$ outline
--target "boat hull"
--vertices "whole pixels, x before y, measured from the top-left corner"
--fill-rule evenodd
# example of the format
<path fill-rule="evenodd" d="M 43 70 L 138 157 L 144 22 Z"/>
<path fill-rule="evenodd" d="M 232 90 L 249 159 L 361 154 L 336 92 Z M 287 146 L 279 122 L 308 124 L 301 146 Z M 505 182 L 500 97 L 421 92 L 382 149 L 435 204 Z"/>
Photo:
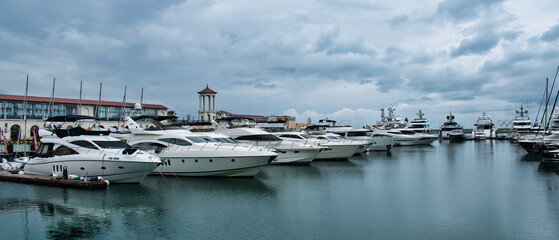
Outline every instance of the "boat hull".
<path fill-rule="evenodd" d="M 316 159 L 325 160 L 346 160 L 353 156 L 354 154 L 360 146 L 359 144 L 328 144 L 324 145 L 320 145 L 329 148 L 320 152 L 316 157 Z"/>
<path fill-rule="evenodd" d="M 177 152 L 165 152 L 160 155 L 162 164 L 152 172 L 152 175 L 169 175 L 195 177 L 252 177 L 259 173 L 263 168 L 276 158 L 276 154 L 271 155 L 264 153 L 256 156 L 252 151 L 250 155 L 246 154 L 234 154 L 221 156 L 209 155 L 212 153 L 204 154 L 195 154 L 200 152 L 179 151 Z"/>
<path fill-rule="evenodd" d="M 322 150 L 321 148 L 276 148 L 276 152 L 279 156 L 269 164 L 310 164 Z"/>
<path fill-rule="evenodd" d="M 105 160 L 101 161 L 97 159 L 78 159 L 67 158 L 61 157 L 56 157 L 59 159 L 39 158 L 30 159 L 25 165 L 23 171 L 29 174 L 46 175 L 44 176 L 52 175 L 63 176 L 63 169 L 66 168 L 68 175 L 75 175 L 85 177 L 100 177 L 112 183 L 138 183 L 142 181 L 144 177 L 150 174 L 157 166 L 160 162 L 138 162 Z"/>
<path fill-rule="evenodd" d="M 392 147 L 393 146 L 395 141 L 393 137 L 388 136 L 384 135 L 375 135 L 374 137 L 373 135 L 374 144 L 369 147 L 369 151 L 389 151 Z"/>

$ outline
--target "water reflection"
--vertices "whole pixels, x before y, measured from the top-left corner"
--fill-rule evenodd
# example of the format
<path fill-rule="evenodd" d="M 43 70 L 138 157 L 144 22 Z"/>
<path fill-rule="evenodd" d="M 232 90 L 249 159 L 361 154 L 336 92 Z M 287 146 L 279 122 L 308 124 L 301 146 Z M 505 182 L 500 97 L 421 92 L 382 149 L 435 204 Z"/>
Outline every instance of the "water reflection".
<path fill-rule="evenodd" d="M 559 161 L 543 161 L 539 163 L 538 171 L 543 172 L 550 172 L 557 173 L 559 176 Z"/>

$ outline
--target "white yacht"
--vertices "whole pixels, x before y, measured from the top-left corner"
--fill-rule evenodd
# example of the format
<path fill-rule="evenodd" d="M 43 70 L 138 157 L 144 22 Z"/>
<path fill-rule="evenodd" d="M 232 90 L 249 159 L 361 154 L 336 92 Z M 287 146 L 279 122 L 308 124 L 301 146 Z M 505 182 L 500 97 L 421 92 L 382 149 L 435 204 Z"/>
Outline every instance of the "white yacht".
<path fill-rule="evenodd" d="M 358 129 L 347 126 L 342 126 L 338 127 L 334 127 L 326 129 L 326 132 L 332 134 L 337 135 L 343 139 L 351 140 L 353 142 L 361 144 L 356 153 L 358 154 L 369 151 L 369 148 L 374 145 L 374 141 L 372 137 L 367 134 L 371 131 L 367 129 Z"/>
<path fill-rule="evenodd" d="M 491 139 L 495 137 L 494 134 L 494 124 L 491 118 L 484 112 L 478 119 L 476 123 L 474 124 L 476 128 L 475 127 L 474 138 L 477 139 Z"/>
<path fill-rule="evenodd" d="M 218 119 L 216 122 L 217 126 L 214 132 L 229 136 L 235 141 L 246 145 L 251 148 L 262 148 L 269 149 L 277 153 L 278 157 L 271 162 L 273 164 L 310 164 L 320 152 L 327 149 L 327 148 L 319 146 L 311 145 L 293 141 L 284 140 L 255 126 L 256 124 L 253 119 L 238 117 L 229 117 Z"/>
<path fill-rule="evenodd" d="M 360 141 L 364 141 L 363 146 L 358 152 L 359 153 L 366 151 L 379 151 L 377 150 L 385 151 L 390 150 L 394 143 L 394 139 L 384 134 L 377 134 L 373 133 L 371 129 L 359 129 L 353 128 L 348 125 L 336 125 L 336 120 L 332 120 L 325 118 L 327 119 L 320 119 L 318 124 L 309 126 L 304 130 L 311 135 L 315 135 L 327 133 L 334 133 L 339 135 L 344 138 L 352 140 Z M 364 151 L 359 151 L 362 149 Z"/>
<path fill-rule="evenodd" d="M 385 130 L 393 129 L 398 128 L 404 128 L 407 126 L 408 120 L 407 118 L 404 118 L 396 116 L 394 112 L 397 109 L 392 106 L 389 106 L 391 107 L 381 109 L 381 121 L 379 121 L 372 125 L 372 128 L 375 128 Z M 388 113 L 387 117 L 385 114 L 385 109 Z"/>
<path fill-rule="evenodd" d="M 417 114 L 418 118 L 416 118 L 410 122 L 410 126 L 407 128 L 417 133 L 421 133 L 430 134 L 431 132 L 431 128 L 430 128 L 428 120 L 425 118 L 424 119 L 424 114 L 420 109 L 418 113 Z"/>
<path fill-rule="evenodd" d="M 444 139 L 459 140 L 464 140 L 465 138 L 462 126 L 460 125 L 454 121 L 455 117 L 450 111 L 450 114 L 446 117 L 447 121 L 442 124 L 441 128 L 440 137 Z"/>
<path fill-rule="evenodd" d="M 266 166 L 277 157 L 277 154 L 267 150 L 255 148 L 253 149 L 238 144 L 224 143 L 200 134 L 194 133 L 179 126 L 169 126 L 160 122 L 173 117 L 149 116 L 143 116 L 134 118 L 138 120 L 144 119 L 151 121 L 152 128 L 143 128 L 135 121 L 129 117 L 125 118 L 126 125 L 129 129 L 129 133 L 123 133 L 113 134 L 117 137 L 126 141 L 134 147 L 156 154 L 161 158 L 163 163 L 158 168 L 154 170 L 153 174 L 157 174 L 195 177 L 200 176 L 223 177 L 251 177 L 256 175 Z"/>
<path fill-rule="evenodd" d="M 517 115 L 515 117 L 513 121 L 513 131 L 514 131 L 520 135 L 524 135 L 530 133 L 532 128 L 532 124 L 530 119 L 528 115 L 528 110 L 524 109 L 525 108 L 521 105 L 520 109 L 516 110 Z"/>
<path fill-rule="evenodd" d="M 425 145 L 429 145 L 433 142 L 439 138 L 435 135 L 423 133 L 418 133 L 411 129 L 405 128 L 407 129 L 398 129 L 384 130 L 384 133 L 389 135 L 396 139 L 394 145 L 399 146 Z"/>
<path fill-rule="evenodd" d="M 344 141 L 334 140 L 330 138 L 323 139 L 319 139 L 305 132 L 278 132 L 273 134 L 285 140 L 291 140 L 306 144 L 310 144 L 328 148 L 320 152 L 316 157 L 316 159 L 330 160 L 334 160 L 341 159 L 341 160 L 348 159 L 355 154 L 362 145 L 360 142 Z"/>
<path fill-rule="evenodd" d="M 75 175 L 83 177 L 101 177 L 112 183 L 138 183 L 146 176 L 152 172 L 161 162 L 160 158 L 131 147 L 120 140 L 109 136 L 102 136 L 82 135 L 80 136 L 68 136 L 59 138 L 55 137 L 47 137 L 42 139 L 41 144 L 33 157 L 29 158 L 24 164 L 23 171 L 28 174 L 65 176 L 70 175 Z"/>

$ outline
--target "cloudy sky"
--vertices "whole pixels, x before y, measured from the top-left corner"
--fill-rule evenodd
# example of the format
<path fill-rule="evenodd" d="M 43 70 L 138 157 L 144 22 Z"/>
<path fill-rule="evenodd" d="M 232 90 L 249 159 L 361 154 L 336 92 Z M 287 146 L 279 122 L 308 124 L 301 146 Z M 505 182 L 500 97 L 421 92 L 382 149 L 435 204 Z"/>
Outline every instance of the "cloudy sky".
<path fill-rule="evenodd" d="M 489 113 L 494 120 L 513 118 L 515 110 L 522 104 L 529 109 L 531 118 L 535 118 L 545 87 L 545 78 L 554 79 L 559 62 L 559 0 L 526 1 L 522 0 L 403 0 L 399 1 L 333 0 L 292 0 L 270 1 L 242 0 L 228 1 L 193 0 L 189 1 L 169 0 L 72 1 L 68 0 L 37 1 L 3 0 L 0 6 L 0 93 L 24 95 L 26 74 L 30 76 L 30 96 L 51 96 L 52 79 L 56 77 L 55 97 L 79 98 L 79 81 L 84 83 L 84 99 L 98 99 L 99 84 L 103 82 L 103 101 L 121 101 L 126 85 L 128 102 L 139 102 L 141 89 L 144 88 L 144 102 L 162 104 L 176 111 L 179 116 L 198 114 L 198 94 L 207 84 L 217 92 L 217 109 L 235 113 L 264 115 L 281 114 L 296 116 L 299 123 L 326 117 L 338 120 L 350 120 L 355 127 L 369 124 L 380 119 L 380 109 L 391 105 L 397 108 L 397 115 L 412 118 L 421 108 L 434 127 L 439 127 L 449 110 L 455 113 L 457 122 L 471 128 L 482 111 Z"/>

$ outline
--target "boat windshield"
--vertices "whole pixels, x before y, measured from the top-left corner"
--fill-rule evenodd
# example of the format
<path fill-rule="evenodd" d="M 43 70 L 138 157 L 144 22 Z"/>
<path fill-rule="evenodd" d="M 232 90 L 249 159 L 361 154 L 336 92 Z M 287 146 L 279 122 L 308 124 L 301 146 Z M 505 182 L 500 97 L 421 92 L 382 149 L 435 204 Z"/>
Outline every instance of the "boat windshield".
<path fill-rule="evenodd" d="M 130 147 L 129 145 L 121 141 L 102 141 L 98 140 L 96 141 L 92 141 L 101 148 L 108 149 L 121 149 Z"/>
<path fill-rule="evenodd" d="M 306 139 L 314 139 L 315 137 L 309 134 L 299 134 L 299 136 L 301 136 Z"/>
<path fill-rule="evenodd" d="M 236 140 L 240 140 L 257 141 L 281 141 L 283 140 L 278 137 L 270 134 L 265 134 L 267 135 L 250 135 L 237 137 Z"/>
<path fill-rule="evenodd" d="M 192 142 L 199 143 L 214 142 L 218 142 L 218 141 L 210 137 L 207 137 L 201 136 L 199 137 L 185 137 L 188 139 L 192 141 Z"/>
<path fill-rule="evenodd" d="M 236 141 L 230 138 L 215 138 L 215 140 L 219 141 L 217 142 L 228 143 L 236 143 Z"/>
<path fill-rule="evenodd" d="M 163 139 L 158 139 L 159 141 L 166 142 L 166 143 L 178 145 L 183 146 L 188 146 L 192 145 L 191 143 L 185 140 L 176 138 L 161 138 Z"/>
<path fill-rule="evenodd" d="M 367 136 L 367 132 L 365 131 L 351 131 L 347 133 L 348 138 L 349 137 L 360 136 Z"/>

